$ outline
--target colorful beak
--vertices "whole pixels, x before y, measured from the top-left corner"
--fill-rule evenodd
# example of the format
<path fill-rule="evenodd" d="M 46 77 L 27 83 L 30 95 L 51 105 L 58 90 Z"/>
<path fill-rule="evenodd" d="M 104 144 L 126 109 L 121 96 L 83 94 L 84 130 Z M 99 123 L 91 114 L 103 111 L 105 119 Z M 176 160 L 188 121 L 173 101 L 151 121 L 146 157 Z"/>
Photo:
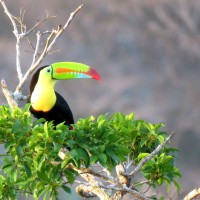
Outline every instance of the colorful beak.
<path fill-rule="evenodd" d="M 81 78 L 90 78 L 98 80 L 101 80 L 101 78 L 97 71 L 94 69 L 86 65 L 80 63 L 70 62 L 59 62 L 51 65 L 52 67 L 52 78 L 58 80 L 63 80 Z"/>

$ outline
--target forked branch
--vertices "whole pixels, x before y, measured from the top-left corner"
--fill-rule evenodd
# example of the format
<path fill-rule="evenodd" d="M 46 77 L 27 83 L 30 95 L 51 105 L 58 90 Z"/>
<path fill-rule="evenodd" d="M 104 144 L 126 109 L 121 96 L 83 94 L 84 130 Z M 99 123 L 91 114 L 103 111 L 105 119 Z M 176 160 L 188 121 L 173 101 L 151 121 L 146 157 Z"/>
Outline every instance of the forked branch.
<path fill-rule="evenodd" d="M 131 164 L 128 161 L 126 166 L 121 163 L 116 167 L 116 172 L 117 178 L 113 176 L 109 173 L 106 173 L 106 171 L 99 163 L 98 168 L 101 168 L 101 171 L 99 173 L 96 169 L 94 170 L 91 168 L 86 168 L 82 167 L 78 168 L 71 164 L 67 165 L 68 168 L 71 168 L 78 172 L 80 175 L 85 181 L 86 182 L 80 181 L 77 182 L 82 185 L 77 187 L 77 191 L 86 198 L 88 198 L 94 195 L 95 194 L 101 199 L 119 200 L 120 199 L 126 194 L 130 194 L 135 198 L 133 199 L 144 200 L 148 200 L 152 199 L 148 197 L 143 193 L 138 192 L 135 188 L 134 185 L 130 184 L 133 179 L 138 172 L 139 172 L 146 162 L 147 162 L 160 152 L 166 145 L 174 135 L 176 133 L 172 132 L 164 141 L 164 142 L 159 145 L 158 146 L 150 155 L 140 161 L 138 165 L 136 166 L 134 170 L 128 173 L 126 172 L 127 166 Z M 59 154 L 60 158 L 63 159 L 65 158 L 65 152 L 61 151 Z M 147 184 L 150 182 L 148 181 L 144 181 L 140 183 L 140 185 Z M 110 195 L 110 197 L 107 196 L 108 192 Z"/>
<path fill-rule="evenodd" d="M 30 66 L 24 75 L 22 73 L 21 67 L 20 52 L 20 48 L 21 40 L 29 36 L 29 34 L 48 19 L 56 16 L 51 16 L 47 13 L 45 18 L 44 19 L 37 22 L 31 29 L 27 30 L 26 26 L 23 22 L 25 10 L 20 12 L 21 13 L 19 17 L 16 17 L 11 14 L 6 5 L 4 1 L 5 0 L 0 0 L 0 2 L 3 8 L 6 15 L 7 15 L 11 22 L 13 27 L 13 32 L 16 38 L 16 67 L 19 80 L 19 83 L 18 83 L 14 93 L 12 95 L 6 96 L 8 102 L 9 100 L 10 102 L 10 97 L 13 96 L 13 102 L 15 101 L 17 105 L 18 104 L 18 100 L 25 99 L 23 95 L 22 94 L 22 89 L 24 84 L 27 79 L 36 68 L 38 67 L 45 57 L 45 56 L 49 54 L 52 48 L 55 44 L 57 40 L 67 28 L 76 14 L 77 13 L 79 12 L 83 5 L 81 5 L 74 10 L 70 15 L 64 26 L 59 26 L 56 30 L 54 29 L 50 31 L 46 31 L 42 33 L 39 30 L 36 35 L 36 42 L 34 50 L 32 62 Z M 46 42 L 44 47 L 41 54 L 40 52 L 39 54 L 40 44 L 41 38 L 44 33 L 49 35 L 46 40 Z M 5 93 L 5 88 L 2 84 L 2 88 L 4 88 L 4 94 L 12 94 L 9 90 Z M 18 25 L 20 25 L 20 30 L 18 29 Z M 32 47 L 34 46 L 33 44 Z"/>

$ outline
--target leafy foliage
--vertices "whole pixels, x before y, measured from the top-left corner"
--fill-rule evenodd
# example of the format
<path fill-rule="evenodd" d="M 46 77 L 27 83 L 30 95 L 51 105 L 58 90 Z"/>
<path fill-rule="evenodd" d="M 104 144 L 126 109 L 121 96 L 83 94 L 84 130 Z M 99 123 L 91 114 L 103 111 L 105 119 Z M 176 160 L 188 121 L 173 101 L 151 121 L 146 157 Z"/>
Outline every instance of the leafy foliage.
<path fill-rule="evenodd" d="M 31 195 L 36 199 L 42 196 L 45 199 L 58 199 L 58 189 L 63 188 L 66 192 L 70 192 L 70 189 L 66 183 L 73 184 L 75 179 L 78 175 L 76 171 L 69 167 L 69 163 L 79 168 L 82 166 L 88 167 L 95 163 L 99 163 L 111 171 L 118 163 L 126 161 L 128 154 L 137 166 L 139 161 L 149 154 L 161 143 L 165 140 L 167 134 L 159 129 L 164 125 L 162 124 L 154 124 L 148 123 L 142 120 L 135 120 L 133 114 L 125 115 L 121 113 L 117 113 L 109 117 L 106 115 L 100 115 L 96 120 L 92 116 L 85 119 L 80 119 L 77 123 L 73 125 L 74 129 L 70 130 L 64 124 L 60 124 L 54 127 L 52 122 L 46 122 L 43 118 L 35 121 L 29 111 L 29 104 L 23 109 L 16 108 L 12 111 L 8 106 L 2 105 L 0 108 L 0 143 L 4 145 L 5 153 L 1 155 L 2 159 L 2 163 L 0 179 L 0 199 L 17 199 L 18 193 L 25 195 Z M 174 166 L 174 155 L 175 149 L 164 147 L 161 152 L 145 164 L 142 168 L 142 175 L 150 182 L 152 186 L 161 185 L 165 182 L 169 185 L 172 181 L 179 188 L 175 178 L 180 176 L 180 171 Z M 60 149 L 64 147 L 68 150 L 63 159 L 58 156 Z M 63 180 L 64 175 L 68 181 Z"/>

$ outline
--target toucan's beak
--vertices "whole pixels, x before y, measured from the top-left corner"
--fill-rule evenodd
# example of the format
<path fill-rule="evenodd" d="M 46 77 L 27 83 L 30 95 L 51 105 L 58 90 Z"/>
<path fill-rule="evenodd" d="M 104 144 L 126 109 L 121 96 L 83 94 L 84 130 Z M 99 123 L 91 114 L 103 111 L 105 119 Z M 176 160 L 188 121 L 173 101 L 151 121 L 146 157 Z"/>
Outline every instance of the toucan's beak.
<path fill-rule="evenodd" d="M 51 65 L 52 69 L 52 78 L 58 80 L 63 80 L 81 78 L 90 78 L 98 80 L 101 80 L 101 78 L 97 71 L 94 69 L 86 65 L 80 63 L 70 62 L 59 62 Z"/>

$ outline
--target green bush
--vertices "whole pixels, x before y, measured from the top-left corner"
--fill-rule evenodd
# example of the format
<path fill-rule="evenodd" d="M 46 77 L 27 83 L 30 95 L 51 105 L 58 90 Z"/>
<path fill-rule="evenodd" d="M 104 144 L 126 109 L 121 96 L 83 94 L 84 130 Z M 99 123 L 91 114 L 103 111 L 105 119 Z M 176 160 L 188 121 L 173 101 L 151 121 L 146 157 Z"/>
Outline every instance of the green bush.
<path fill-rule="evenodd" d="M 17 108 L 12 110 L 6 105 L 0 106 L 0 143 L 4 146 L 5 152 L 1 155 L 2 161 L 0 180 L 0 199 L 17 199 L 18 194 L 27 195 L 31 195 L 36 199 L 42 197 L 45 199 L 58 199 L 58 189 L 63 188 L 66 192 L 70 192 L 69 184 L 73 184 L 78 173 L 68 166 L 72 164 L 76 167 L 88 167 L 95 163 L 99 163 L 104 167 L 108 168 L 110 171 L 118 164 L 126 161 L 128 156 L 133 160 L 133 164 L 136 166 L 140 160 L 149 155 L 159 144 L 163 143 L 168 134 L 162 131 L 163 124 L 152 124 L 142 120 L 135 120 L 133 114 L 125 115 L 121 113 L 117 113 L 110 116 L 106 115 L 101 115 L 96 119 L 92 116 L 85 119 L 80 119 L 77 123 L 73 125 L 74 130 L 70 130 L 62 123 L 54 127 L 52 122 L 47 122 L 43 119 L 35 120 L 29 112 L 29 105 L 27 104 L 24 109 Z M 149 181 L 151 186 L 155 187 L 166 183 L 168 186 L 172 182 L 179 188 L 176 178 L 182 176 L 174 163 L 176 149 L 166 146 L 159 152 L 160 153 L 144 164 L 141 170 L 141 174 Z M 68 148 L 63 160 L 58 155 L 62 147 Z M 63 176 L 67 177 L 67 184 L 63 182 Z"/>

